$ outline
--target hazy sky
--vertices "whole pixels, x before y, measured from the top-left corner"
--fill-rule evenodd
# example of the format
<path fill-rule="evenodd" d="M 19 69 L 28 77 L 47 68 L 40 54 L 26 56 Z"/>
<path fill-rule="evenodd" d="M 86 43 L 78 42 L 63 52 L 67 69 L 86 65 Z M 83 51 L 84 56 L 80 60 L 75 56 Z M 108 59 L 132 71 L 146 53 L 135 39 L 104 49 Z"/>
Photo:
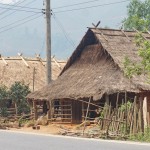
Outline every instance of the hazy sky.
<path fill-rule="evenodd" d="M 116 4 L 104 5 L 105 4 L 124 1 L 122 0 L 97 0 L 90 2 L 91 0 L 51 0 L 52 8 L 54 14 L 52 18 L 52 55 L 54 55 L 58 58 L 65 59 L 70 56 L 73 51 L 79 43 L 87 30 L 87 27 L 91 27 L 93 22 L 95 24 L 100 20 L 101 22 L 100 27 L 118 28 L 121 26 L 121 22 L 126 16 L 126 7 L 129 3 L 129 1 L 124 2 Z M 20 9 L 19 7 L 8 6 L 0 4 L 0 49 L 0 53 L 5 56 L 15 56 L 18 52 L 22 52 L 25 56 L 29 56 L 33 57 L 36 53 L 40 53 L 45 58 L 45 16 L 40 13 L 42 8 L 46 8 L 43 4 L 43 0 L 0 0 L 0 3 L 10 4 L 15 4 L 19 6 L 24 6 L 32 8 L 39 8 L 37 9 L 22 9 L 27 11 L 25 12 L 11 9 Z M 60 8 L 58 7 L 69 5 L 86 2 L 88 1 L 88 3 Z M 89 7 L 88 9 L 74 10 L 72 9 L 86 8 L 84 7 Z M 28 11 L 35 11 L 33 12 L 26 12 Z M 9 8 L 7 10 L 3 8 Z M 99 7 L 92 7 L 97 6 Z"/>

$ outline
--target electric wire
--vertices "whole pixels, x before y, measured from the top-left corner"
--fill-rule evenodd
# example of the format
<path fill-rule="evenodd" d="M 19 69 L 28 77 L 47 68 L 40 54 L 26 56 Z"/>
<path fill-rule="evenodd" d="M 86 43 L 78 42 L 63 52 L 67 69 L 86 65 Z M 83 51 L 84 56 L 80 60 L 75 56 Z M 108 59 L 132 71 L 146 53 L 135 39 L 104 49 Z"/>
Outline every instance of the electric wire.
<path fill-rule="evenodd" d="M 12 7 L 13 9 L 13 7 L 18 5 L 26 1 L 27 0 L 23 0 L 23 1 L 20 2 L 20 1 L 15 4 L 15 5 L 7 7 L 8 9 Z M 8 12 L 10 10 L 5 10 L 1 12 L 0 11 L 0 15 L 2 15 Z M 1 4 L 2 4 L 2 3 L 1 2 Z"/>
<path fill-rule="evenodd" d="M 22 9 L 10 8 L 2 7 L 0 6 L 1 9 L 12 10 L 20 11 L 25 12 L 30 12 L 37 13 L 41 13 L 42 11 L 42 10 L 41 8 L 41 12 L 37 11 L 28 10 Z"/>
<path fill-rule="evenodd" d="M 17 12 L 18 11 L 14 11 L 12 12 L 11 12 L 8 14 L 0 18 L 1 22 L 3 18 L 4 19 L 5 19 L 13 14 Z M 24 5 L 25 6 L 32 4 L 34 2 L 38 0 L 32 0 L 32 1 Z"/>
<path fill-rule="evenodd" d="M 109 3 L 101 4 L 100 5 L 96 5 L 85 7 L 77 8 L 73 9 L 69 9 L 60 11 L 54 11 L 54 13 L 59 13 L 68 12 L 82 10 L 92 8 L 100 7 L 105 6 L 113 5 L 121 3 L 124 3 L 129 1 L 131 0 L 125 0 L 121 1 Z"/>
<path fill-rule="evenodd" d="M 73 48 L 75 48 L 75 44 L 69 36 L 65 30 L 63 26 L 60 21 L 59 21 L 54 13 L 52 13 L 52 16 L 55 21 L 59 27 L 60 29 L 63 33 L 65 37 Z"/>
<path fill-rule="evenodd" d="M 19 22 L 25 21 L 24 20 L 32 17 L 38 14 L 34 14 L 29 16 L 28 16 L 22 19 L 16 21 L 10 24 L 0 27 L 0 30 L 6 28 L 15 24 Z"/>
<path fill-rule="evenodd" d="M 67 5 L 62 6 L 58 7 L 54 7 L 53 10 L 55 9 L 59 9 L 69 7 L 80 5 L 87 4 L 99 1 L 102 1 L 100 0 L 91 0 L 93 1 L 89 1 L 78 3 Z"/>
<path fill-rule="evenodd" d="M 33 11 L 33 9 L 38 10 L 42 10 L 40 8 L 36 8 L 23 6 L 14 5 L 10 4 L 6 4 L 0 3 L 0 5 L 9 6 L 20 8 L 32 9 Z M 35 1 L 36 0 L 34 0 L 34 1 Z"/>
<path fill-rule="evenodd" d="M 42 16 L 41 14 L 31 19 L 29 19 L 20 23 L 13 26 L 7 29 L 0 31 L 0 33 L 2 33 L 15 28 L 22 25 L 26 23 L 34 20 Z"/>

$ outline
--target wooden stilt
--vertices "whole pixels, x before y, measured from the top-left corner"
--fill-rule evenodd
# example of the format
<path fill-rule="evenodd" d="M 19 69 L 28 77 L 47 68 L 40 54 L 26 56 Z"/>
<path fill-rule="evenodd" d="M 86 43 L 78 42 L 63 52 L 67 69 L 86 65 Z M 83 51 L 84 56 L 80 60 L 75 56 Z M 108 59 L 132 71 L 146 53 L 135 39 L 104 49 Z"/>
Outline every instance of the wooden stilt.
<path fill-rule="evenodd" d="M 52 101 L 48 101 L 48 109 L 49 107 L 48 114 L 48 119 L 50 119 L 51 121 L 52 115 Z"/>
<path fill-rule="evenodd" d="M 144 124 L 144 128 L 148 127 L 147 126 L 147 97 L 145 97 L 143 101 L 143 114 Z"/>
<path fill-rule="evenodd" d="M 33 105 L 34 113 L 34 120 L 37 120 L 38 119 L 37 110 L 37 106 L 35 101 L 33 101 Z"/>
<path fill-rule="evenodd" d="M 87 108 L 86 115 L 84 123 L 83 134 L 84 136 L 84 133 L 86 125 L 87 118 L 88 116 L 89 108 L 92 97 L 90 97 L 89 100 Z"/>
<path fill-rule="evenodd" d="M 142 97 L 139 97 L 139 124 L 140 132 L 144 132 L 144 128 L 143 115 L 143 110 L 142 109 L 143 105 L 143 101 Z"/>
<path fill-rule="evenodd" d="M 117 97 L 116 106 L 117 111 L 118 109 L 118 105 L 119 97 L 119 93 L 117 93 Z"/>
<path fill-rule="evenodd" d="M 128 118 L 127 111 L 128 111 L 127 108 L 127 92 L 125 92 L 125 123 L 126 121 L 125 126 L 125 132 L 127 135 L 127 127 L 128 123 L 127 120 L 128 122 Z"/>
<path fill-rule="evenodd" d="M 108 105 L 109 107 L 109 95 L 106 94 L 105 97 L 107 107 Z"/>
<path fill-rule="evenodd" d="M 133 121 L 134 119 L 133 124 L 133 133 L 134 135 L 137 131 L 137 105 L 136 107 L 137 103 L 137 97 L 135 95 L 134 104 L 134 108 Z"/>

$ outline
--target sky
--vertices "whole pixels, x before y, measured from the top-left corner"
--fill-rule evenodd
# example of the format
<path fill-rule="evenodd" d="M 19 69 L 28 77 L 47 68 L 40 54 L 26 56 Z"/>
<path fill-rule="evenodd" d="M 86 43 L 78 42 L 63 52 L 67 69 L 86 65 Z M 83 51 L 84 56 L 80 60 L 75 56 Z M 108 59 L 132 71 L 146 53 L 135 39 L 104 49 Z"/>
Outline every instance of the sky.
<path fill-rule="evenodd" d="M 87 27 L 92 27 L 92 23 L 96 24 L 98 21 L 102 21 L 99 27 L 120 28 L 122 20 L 127 16 L 127 10 L 126 8 L 129 3 L 129 1 L 124 2 L 116 4 L 111 4 L 115 2 L 120 2 L 124 0 L 51 0 L 51 6 L 53 13 L 51 20 L 52 24 L 52 55 L 59 59 L 67 59 L 72 53 L 78 45 L 87 31 Z M 45 6 L 43 0 L 0 0 L 0 47 L 0 54 L 3 56 L 16 56 L 18 52 L 21 53 L 25 56 L 30 57 L 34 57 L 36 53 L 41 55 L 41 57 L 45 57 L 45 23 L 45 15 L 41 13 L 42 9 L 46 7 Z M 19 8 L 18 6 L 29 7 L 33 9 L 25 8 Z M 13 5 L 17 5 L 17 7 L 11 6 Z M 59 8 L 67 5 L 67 7 Z M 73 10 L 75 9 L 81 9 L 79 10 Z M 69 5 L 75 5 L 73 6 L 68 6 Z M 10 5 L 3 5 L 8 4 Z"/>

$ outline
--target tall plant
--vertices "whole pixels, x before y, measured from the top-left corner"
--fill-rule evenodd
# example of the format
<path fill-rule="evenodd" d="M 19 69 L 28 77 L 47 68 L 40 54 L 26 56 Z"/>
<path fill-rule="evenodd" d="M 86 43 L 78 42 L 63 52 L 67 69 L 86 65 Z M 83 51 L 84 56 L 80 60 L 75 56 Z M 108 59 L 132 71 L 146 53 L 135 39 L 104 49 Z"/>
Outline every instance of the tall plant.
<path fill-rule="evenodd" d="M 9 95 L 9 94 L 8 90 L 6 86 L 2 85 L 1 87 L 0 85 L 0 114 L 4 117 L 8 116 L 7 115 L 7 103 Z"/>
<path fill-rule="evenodd" d="M 30 93 L 29 86 L 24 84 L 25 83 L 19 82 L 15 82 L 10 88 L 10 99 L 12 99 L 13 103 L 14 101 L 16 111 L 16 115 L 20 114 L 24 112 L 25 112 L 25 113 L 29 111 L 29 106 L 26 100 L 26 96 Z"/>
<path fill-rule="evenodd" d="M 127 18 L 126 18 L 123 20 L 124 28 L 128 30 L 133 30 L 131 29 L 135 28 L 140 31 L 144 31 L 146 29 L 150 30 L 150 0 L 143 0 L 145 1 L 137 0 L 131 0 L 131 1 L 127 7 Z"/>
<path fill-rule="evenodd" d="M 129 78 L 130 80 L 133 76 L 134 75 L 139 75 L 143 74 L 148 76 L 150 79 L 150 41 L 146 40 L 142 35 L 141 33 L 139 34 L 137 34 L 136 38 L 135 36 L 135 41 L 138 48 L 138 54 L 141 58 L 141 61 L 140 62 L 136 62 L 136 63 L 131 60 L 127 57 L 125 57 L 124 62 L 124 72 L 125 76 Z M 150 80 L 146 81 L 149 82 L 149 81 Z"/>

